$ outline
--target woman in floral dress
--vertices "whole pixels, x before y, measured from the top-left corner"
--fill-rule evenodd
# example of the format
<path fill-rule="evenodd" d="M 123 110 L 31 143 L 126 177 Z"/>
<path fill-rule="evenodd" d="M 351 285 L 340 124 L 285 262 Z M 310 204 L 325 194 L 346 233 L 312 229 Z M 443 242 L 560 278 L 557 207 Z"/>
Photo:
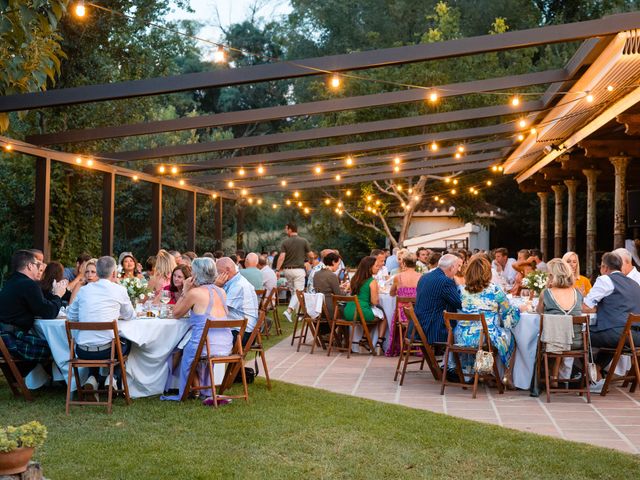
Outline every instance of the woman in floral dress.
<path fill-rule="evenodd" d="M 516 326 L 520 318 L 520 311 L 509 304 L 506 294 L 498 285 L 491 283 L 491 264 L 482 255 L 474 255 L 469 262 L 465 274 L 465 286 L 461 293 L 462 313 L 473 314 L 484 313 L 492 346 L 497 348 L 501 360 L 505 368 L 505 377 L 510 378 L 511 361 L 515 348 L 515 342 L 510 330 Z M 477 346 L 482 327 L 479 322 L 472 322 L 458 321 L 454 333 L 456 344 L 468 346 Z"/>

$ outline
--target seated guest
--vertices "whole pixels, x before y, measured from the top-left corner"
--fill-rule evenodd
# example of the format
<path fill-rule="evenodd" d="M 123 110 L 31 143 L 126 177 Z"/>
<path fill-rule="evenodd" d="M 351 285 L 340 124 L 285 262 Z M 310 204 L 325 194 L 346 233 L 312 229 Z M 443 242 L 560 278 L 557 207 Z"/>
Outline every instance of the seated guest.
<path fill-rule="evenodd" d="M 139 270 L 138 272 L 138 263 L 136 259 L 131 252 L 124 252 L 120 254 L 119 260 L 119 264 L 121 272 L 119 277 L 123 279 L 128 278 L 144 278 Z"/>
<path fill-rule="evenodd" d="M 39 263 L 39 270 L 37 278 L 35 280 L 40 281 L 47 263 L 44 262 L 44 254 L 42 250 L 36 249 L 28 249 L 26 251 L 31 253 Z"/>
<path fill-rule="evenodd" d="M 61 297 L 63 302 L 69 302 L 71 293 L 68 289 L 68 282 L 64 277 L 64 268 L 62 264 L 54 261 L 49 263 L 46 267 L 40 281 L 40 285 L 44 296 L 46 299 L 51 300 L 56 296 L 54 292 L 54 282 L 58 285 L 61 281 L 65 286 L 65 294 Z"/>
<path fill-rule="evenodd" d="M 97 259 L 93 258 L 83 264 L 83 276 L 76 279 L 80 281 L 78 281 L 72 290 L 71 295 L 69 300 L 69 304 L 73 303 L 81 287 L 87 284 L 95 282 L 98 280 L 96 267 Z"/>
<path fill-rule="evenodd" d="M 203 253 L 202 257 L 204 258 L 208 258 L 215 259 L 214 254 L 212 252 L 208 252 L 208 251 L 204 253 Z"/>
<path fill-rule="evenodd" d="M 517 260 L 508 257 L 508 250 L 505 248 L 498 248 L 494 250 L 494 260 L 492 264 L 492 268 L 495 269 L 500 280 L 500 285 L 504 291 L 509 291 L 512 287 L 515 281 L 517 271 L 513 267 Z"/>
<path fill-rule="evenodd" d="M 90 254 L 86 253 L 82 253 L 77 257 L 75 267 L 64 267 L 64 276 L 70 283 L 70 290 L 76 285 L 71 283 L 78 277 L 82 275 L 82 267 L 84 263 L 92 258 Z"/>
<path fill-rule="evenodd" d="M 165 396 L 161 397 L 162 400 L 180 400 L 185 389 L 191 367 L 195 359 L 196 351 L 201 340 L 205 324 L 208 319 L 215 320 L 223 320 L 229 318 L 226 303 L 226 294 L 222 289 L 214 284 L 216 279 L 217 273 L 216 265 L 213 259 L 205 258 L 197 258 L 192 261 L 191 265 L 193 276 L 185 280 L 182 292 L 174 308 L 174 317 L 180 319 L 190 310 L 190 315 L 188 319 L 192 334 L 181 355 L 179 371 L 179 395 Z M 233 336 L 230 329 L 217 329 L 209 331 L 208 340 L 212 354 L 216 356 L 225 356 L 231 354 L 233 342 Z"/>
<path fill-rule="evenodd" d="M 245 267 L 239 273 L 250 282 L 253 286 L 255 290 L 261 290 L 263 287 L 263 283 L 264 283 L 261 271 L 257 268 L 259 260 L 259 256 L 255 253 L 251 252 L 246 256 L 245 261 Z"/>
<path fill-rule="evenodd" d="M 83 322 L 110 322 L 119 318 L 126 320 L 134 319 L 136 315 L 125 287 L 117 283 L 117 268 L 115 260 L 109 256 L 104 256 L 97 259 L 96 266 L 98 281 L 91 283 L 80 289 L 74 302 L 70 305 L 67 315 L 68 320 Z M 78 331 L 76 339 L 76 354 L 78 358 L 87 360 L 108 359 L 111 355 L 111 349 L 110 344 L 114 337 L 112 331 Z M 91 368 L 89 378 L 84 387 L 97 389 L 99 384 L 103 383 L 105 378 L 100 376 L 99 368 Z M 128 354 L 131 344 L 128 340 L 121 338 L 120 342 L 123 355 Z M 122 372 L 117 371 L 116 376 L 119 384 Z"/>
<path fill-rule="evenodd" d="M 417 285 L 415 313 L 425 333 L 428 343 L 446 342 L 448 334 L 444 322 L 443 311 L 455 312 L 462 308 L 459 291 L 454 280 L 455 275 L 461 269 L 462 261 L 458 256 L 447 254 L 440 258 L 436 269 L 421 277 Z"/>
<path fill-rule="evenodd" d="M 442 255 L 442 254 L 437 252 L 433 252 L 429 257 L 428 262 L 428 272 L 430 272 L 438 268 L 438 264 Z"/>
<path fill-rule="evenodd" d="M 36 316 L 48 319 L 56 318 L 62 303 L 61 296 L 65 294 L 66 286 L 63 282 L 56 286 L 50 299 L 45 298 L 38 282 L 40 278 L 41 261 L 37 260 L 33 253 L 27 250 L 20 250 L 13 254 L 11 261 L 12 273 L 5 282 L 0 294 L 0 334 L 12 357 L 30 362 L 22 373 L 25 374 L 39 362 L 50 358 L 50 351 L 47 341 L 29 332 L 33 326 Z"/>
<path fill-rule="evenodd" d="M 224 252 L 221 250 L 215 250 L 213 254 L 216 261 L 224 256 Z"/>
<path fill-rule="evenodd" d="M 510 330 L 516 326 L 520 318 L 519 310 L 511 306 L 504 291 L 497 285 L 491 283 L 492 274 L 490 262 L 482 254 L 472 257 L 465 271 L 465 285 L 461 295 L 462 313 L 469 314 L 484 314 L 492 346 L 497 348 L 502 362 L 505 367 L 505 377 L 509 380 L 512 366 L 511 360 L 515 347 L 515 341 Z M 477 346 L 482 329 L 482 325 L 478 322 L 458 321 L 454 330 L 455 344 L 469 346 Z"/>
<path fill-rule="evenodd" d="M 427 272 L 429 268 L 428 263 L 429 257 L 432 251 L 427 248 L 423 247 L 419 247 L 416 252 L 417 259 L 416 266 L 422 269 L 423 273 Z"/>
<path fill-rule="evenodd" d="M 226 301 L 230 319 L 241 319 L 246 318 L 248 321 L 244 336 L 242 340 L 243 346 L 246 346 L 250 336 L 257 323 L 259 310 L 258 301 L 255 289 L 251 283 L 237 272 L 236 265 L 230 257 L 223 257 L 216 262 L 216 266 L 219 274 L 215 284 L 222 287 L 226 293 L 227 297 Z M 235 330 L 234 337 L 238 334 Z"/>
<path fill-rule="evenodd" d="M 531 256 L 530 250 L 526 249 L 523 249 L 518 251 L 517 261 L 513 266 L 517 273 L 515 279 L 514 284 L 510 292 L 515 296 L 520 296 L 522 288 L 522 280 L 530 273 L 535 270 L 535 264 Z"/>
<path fill-rule="evenodd" d="M 346 291 L 344 287 L 349 284 L 345 282 L 341 285 L 338 278 L 335 273 L 340 267 L 340 256 L 333 252 L 328 252 L 323 258 L 322 264 L 323 268 L 315 273 L 313 277 L 313 293 L 320 293 L 324 294 L 328 313 L 332 318 L 333 314 L 333 306 L 332 295 L 346 295 Z"/>
<path fill-rule="evenodd" d="M 632 255 L 627 249 L 623 248 L 618 248 L 612 252 L 619 255 L 622 261 L 621 271 L 624 275 L 633 280 L 640 285 L 640 273 L 633 265 Z"/>
<path fill-rule="evenodd" d="M 543 260 L 543 255 L 540 249 L 531 249 L 531 260 L 535 265 L 535 269 L 543 272 L 547 272 L 547 264 Z"/>
<path fill-rule="evenodd" d="M 603 255 L 600 267 L 601 275 L 597 279 L 589 293 L 584 299 L 583 312 L 590 313 L 597 312 L 597 324 L 590 327 L 591 347 L 603 347 L 616 348 L 627 321 L 629 313 L 640 313 L 640 286 L 632 279 L 626 276 L 621 272 L 622 260 L 619 255 L 609 251 Z M 608 365 L 612 359 L 613 354 L 604 352 L 598 352 L 595 359 L 600 371 Z M 640 346 L 640 331 L 632 329 L 631 333 L 635 344 Z M 601 391 L 604 382 L 604 378 L 591 387 L 593 392 Z"/>
<path fill-rule="evenodd" d="M 422 274 L 416 271 L 417 258 L 415 254 L 408 252 L 402 256 L 400 263 L 401 267 L 399 273 L 393 277 L 393 283 L 390 290 L 390 295 L 401 297 L 416 297 L 417 286 Z M 406 325 L 408 320 L 405 315 L 402 307 L 411 305 L 402 303 L 395 309 L 391 330 L 389 333 L 391 339 L 386 354 L 388 356 L 397 356 L 400 352 L 400 343 L 403 339 L 397 338 L 397 323 L 399 322 Z M 399 318 L 395 318 L 399 315 Z"/>
<path fill-rule="evenodd" d="M 149 280 L 148 287 L 157 294 L 168 285 L 170 285 L 171 277 L 173 271 L 177 265 L 175 260 L 175 256 L 165 250 L 161 249 L 156 256 L 156 261 L 153 274 Z"/>
<path fill-rule="evenodd" d="M 315 293 L 314 286 L 314 278 L 315 274 L 324 268 L 325 266 L 322 260 L 329 253 L 334 251 L 329 249 L 325 249 L 320 252 L 320 258 L 318 262 L 308 271 L 306 283 L 306 291 L 309 293 Z"/>
<path fill-rule="evenodd" d="M 397 256 L 397 254 L 400 249 L 399 247 L 394 247 L 392 253 L 392 255 L 388 256 L 385 261 L 385 266 L 388 272 L 392 272 L 397 269 L 399 269 L 399 262 Z"/>
<path fill-rule="evenodd" d="M 172 273 L 170 285 L 167 286 L 163 289 L 170 292 L 170 299 L 169 304 L 176 304 L 178 299 L 182 293 L 185 280 L 191 277 L 192 273 L 191 265 L 184 264 L 176 266 Z"/>
<path fill-rule="evenodd" d="M 579 259 L 578 255 L 574 252 L 568 252 L 563 255 L 562 259 L 571 267 L 573 273 L 574 281 L 573 286 L 580 292 L 583 297 L 588 294 L 592 287 L 590 280 L 580 274 L 580 268 Z"/>
<path fill-rule="evenodd" d="M 246 253 L 244 250 L 238 249 L 240 250 L 236 250 L 236 260 L 237 266 L 238 264 L 240 268 L 245 268 L 245 259 Z"/>
<path fill-rule="evenodd" d="M 261 287 L 266 290 L 267 294 L 277 287 L 277 277 L 275 273 L 272 268 L 268 264 L 268 259 L 261 256 L 258 262 L 258 268 L 261 273 L 263 282 Z"/>
<path fill-rule="evenodd" d="M 147 258 L 145 265 L 145 270 L 143 273 L 144 278 L 148 281 L 150 280 L 150 279 L 153 275 L 155 271 L 156 257 L 157 256 L 153 255 Z"/>
<path fill-rule="evenodd" d="M 383 318 L 379 318 L 374 315 L 373 306 L 379 304 L 378 289 L 378 284 L 374 277 L 378 272 L 379 264 L 376 257 L 367 256 L 362 259 L 359 264 L 356 272 L 350 282 L 351 290 L 352 295 L 357 295 L 364 319 L 368 323 L 377 323 L 377 335 L 378 339 L 375 348 L 376 355 L 381 355 L 385 338 L 385 334 L 387 323 Z M 344 312 L 344 319 L 356 321 L 357 315 L 355 302 L 349 302 L 345 305 Z M 375 341 L 375 332 L 371 332 L 373 341 Z M 355 347 L 358 348 L 358 342 L 354 341 Z M 351 349 L 354 350 L 354 344 Z"/>
<path fill-rule="evenodd" d="M 376 266 L 377 272 L 374 277 L 380 288 L 382 292 L 388 293 L 388 292 L 391 287 L 391 278 L 392 278 L 385 265 L 386 259 L 387 258 L 384 250 L 378 249 L 372 249 L 370 255 L 370 256 L 376 258 Z"/>
<path fill-rule="evenodd" d="M 175 258 L 174 259 L 176 265 L 180 265 L 182 262 L 182 256 L 180 252 L 176 250 L 170 250 L 168 253 Z"/>

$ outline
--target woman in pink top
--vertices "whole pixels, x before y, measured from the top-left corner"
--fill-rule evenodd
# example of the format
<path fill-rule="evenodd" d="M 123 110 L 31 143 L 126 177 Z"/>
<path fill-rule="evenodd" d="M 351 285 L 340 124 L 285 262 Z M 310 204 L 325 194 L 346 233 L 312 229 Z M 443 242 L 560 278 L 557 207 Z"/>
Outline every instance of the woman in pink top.
<path fill-rule="evenodd" d="M 393 284 L 390 290 L 391 296 L 416 298 L 417 283 L 423 275 L 415 270 L 417 258 L 414 253 L 409 252 L 404 254 L 400 262 L 400 273 L 394 276 L 393 280 Z M 386 352 L 386 356 L 397 356 L 400 352 L 400 345 L 403 339 L 398 337 L 398 321 L 406 326 L 407 321 L 402 307 L 409 305 L 405 303 L 396 305 L 394 317 L 390 334 L 390 341 Z"/>

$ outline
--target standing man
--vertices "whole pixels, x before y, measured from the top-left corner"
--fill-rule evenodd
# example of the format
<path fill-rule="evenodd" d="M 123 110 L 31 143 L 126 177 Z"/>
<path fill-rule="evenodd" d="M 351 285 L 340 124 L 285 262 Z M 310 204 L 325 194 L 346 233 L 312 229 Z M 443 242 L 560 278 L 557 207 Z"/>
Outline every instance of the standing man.
<path fill-rule="evenodd" d="M 308 253 L 311 249 L 308 241 L 298 235 L 296 225 L 290 222 L 285 225 L 285 232 L 288 237 L 282 243 L 275 272 L 278 275 L 283 272 L 291 292 L 291 299 L 288 307 L 284 314 L 288 321 L 292 322 L 293 305 L 297 303 L 296 290 L 304 291 L 305 287 L 306 270 L 304 264 Z"/>

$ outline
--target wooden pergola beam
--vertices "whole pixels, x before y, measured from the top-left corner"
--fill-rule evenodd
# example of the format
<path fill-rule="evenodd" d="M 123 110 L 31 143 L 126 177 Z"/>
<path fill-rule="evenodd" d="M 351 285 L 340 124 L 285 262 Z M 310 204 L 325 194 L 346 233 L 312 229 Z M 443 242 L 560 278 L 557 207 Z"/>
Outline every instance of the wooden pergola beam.
<path fill-rule="evenodd" d="M 585 150 L 585 156 L 589 158 L 595 157 L 606 158 L 615 156 L 626 155 L 634 157 L 640 157 L 640 142 L 636 139 L 619 139 L 605 140 L 595 139 L 593 140 L 584 140 L 579 142 L 578 146 Z"/>
<path fill-rule="evenodd" d="M 509 32 L 497 35 L 487 35 L 434 43 L 422 44 L 285 62 L 233 69 L 226 69 L 176 76 L 52 90 L 42 92 L 5 96 L 0 99 L 0 111 L 5 112 L 117 99 L 243 84 L 326 74 L 326 72 L 340 72 L 389 66 L 522 48 L 565 42 L 570 42 L 598 36 L 610 35 L 625 30 L 636 29 L 640 23 L 640 13 L 634 12 L 606 17 L 596 20 Z"/>

